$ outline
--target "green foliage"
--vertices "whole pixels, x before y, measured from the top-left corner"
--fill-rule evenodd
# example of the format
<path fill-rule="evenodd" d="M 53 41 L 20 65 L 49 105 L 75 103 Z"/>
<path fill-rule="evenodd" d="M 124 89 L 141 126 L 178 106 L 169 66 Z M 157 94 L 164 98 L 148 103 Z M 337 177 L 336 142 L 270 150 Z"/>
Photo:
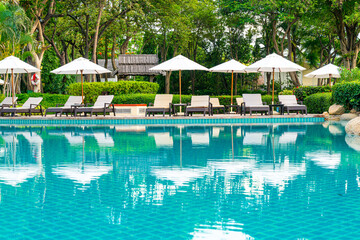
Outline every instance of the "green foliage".
<path fill-rule="evenodd" d="M 347 82 L 335 84 L 333 88 L 333 93 L 334 101 L 339 104 L 343 105 L 345 108 L 349 110 L 353 108 L 359 110 L 360 110 L 360 81 L 354 81 L 350 82 Z"/>
<path fill-rule="evenodd" d="M 39 104 L 44 108 L 55 107 L 57 103 L 58 104 L 64 104 L 67 100 L 69 96 L 69 95 L 56 94 L 42 93 L 28 93 L 26 94 L 17 94 L 18 100 L 17 99 L 18 104 L 22 105 L 29 97 L 43 97 L 43 99 L 41 103 Z"/>
<path fill-rule="evenodd" d="M 100 95 L 106 94 L 118 96 L 123 94 L 150 93 L 157 93 L 159 85 L 155 83 L 135 81 L 120 81 L 118 82 L 103 82 L 105 83 L 100 82 L 84 83 L 84 92 L 85 100 L 84 98 L 85 103 L 91 103 L 95 102 L 97 97 Z M 67 91 L 69 95 L 74 95 L 81 96 L 81 83 L 73 83 L 68 86 Z"/>
<path fill-rule="evenodd" d="M 293 90 L 284 90 L 280 92 L 279 95 L 294 95 L 294 94 Z"/>
<path fill-rule="evenodd" d="M 73 75 L 63 75 L 53 74 L 49 72 L 57 68 L 60 64 L 60 62 L 55 53 L 53 49 L 50 49 L 45 52 L 41 71 L 41 75 L 43 88 L 45 93 L 51 93 L 64 94 L 68 85 L 75 82 L 75 76 Z"/>
<path fill-rule="evenodd" d="M 328 86 L 315 86 L 317 87 L 311 86 L 301 86 L 303 87 L 294 88 L 294 93 L 299 101 L 304 101 L 306 97 L 307 97 L 313 94 L 318 93 L 323 93 L 330 92 L 330 87 Z"/>
<path fill-rule="evenodd" d="M 4 100 L 5 96 L 6 95 L 0 94 L 0 102 Z"/>
<path fill-rule="evenodd" d="M 329 108 L 332 104 L 333 103 L 332 98 L 332 94 L 330 93 L 315 93 L 317 94 L 313 94 L 305 98 L 304 104 L 307 106 L 308 113 L 322 113 L 326 111 L 328 111 Z"/>
<path fill-rule="evenodd" d="M 271 104 L 272 102 L 272 95 L 263 95 L 262 97 L 262 101 L 267 104 Z M 278 101 L 278 97 L 276 94 L 274 97 L 274 103 L 277 103 Z"/>
<path fill-rule="evenodd" d="M 340 74 L 339 82 L 345 82 L 360 81 L 360 69 L 356 67 L 357 68 L 352 69 L 348 70 L 350 69 L 342 68 Z"/>

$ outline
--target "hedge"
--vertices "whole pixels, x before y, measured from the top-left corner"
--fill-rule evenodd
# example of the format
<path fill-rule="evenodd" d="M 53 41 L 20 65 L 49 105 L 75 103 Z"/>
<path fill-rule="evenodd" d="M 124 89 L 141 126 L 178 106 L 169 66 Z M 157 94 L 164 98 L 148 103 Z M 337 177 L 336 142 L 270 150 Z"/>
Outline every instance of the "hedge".
<path fill-rule="evenodd" d="M 43 99 L 40 105 L 45 108 L 56 106 L 56 104 L 64 104 L 67 100 L 69 96 L 69 95 L 56 94 L 42 93 L 27 93 L 25 94 L 19 94 L 15 95 L 18 97 L 17 103 L 21 105 L 30 97 L 43 97 Z"/>
<path fill-rule="evenodd" d="M 332 104 L 333 103 L 332 98 L 332 94 L 330 93 L 318 93 L 311 95 L 306 98 L 305 97 L 304 103 L 307 107 L 308 113 L 322 113 L 326 111 L 328 111 L 329 108 Z"/>
<path fill-rule="evenodd" d="M 342 105 L 347 109 L 349 110 L 353 108 L 359 110 L 360 110 L 360 81 L 355 81 L 351 82 L 348 82 L 338 83 L 333 86 L 333 93 L 334 101 L 338 104 Z"/>
<path fill-rule="evenodd" d="M 132 94 L 141 93 L 148 94 L 152 93 L 153 94 L 157 93 L 159 86 L 157 83 L 144 82 L 138 81 L 120 81 L 116 82 L 94 82 L 90 83 L 86 82 L 83 87 L 84 89 L 85 103 L 90 103 L 95 102 L 97 96 L 104 94 L 115 95 L 115 96 L 125 94 Z M 73 83 L 68 86 L 67 91 L 68 95 L 76 95 L 81 96 L 81 83 Z"/>
<path fill-rule="evenodd" d="M 300 86 L 302 87 L 294 88 L 294 93 L 299 101 L 304 101 L 306 97 L 316 93 L 323 93 L 330 92 L 330 87 L 328 86 Z"/>

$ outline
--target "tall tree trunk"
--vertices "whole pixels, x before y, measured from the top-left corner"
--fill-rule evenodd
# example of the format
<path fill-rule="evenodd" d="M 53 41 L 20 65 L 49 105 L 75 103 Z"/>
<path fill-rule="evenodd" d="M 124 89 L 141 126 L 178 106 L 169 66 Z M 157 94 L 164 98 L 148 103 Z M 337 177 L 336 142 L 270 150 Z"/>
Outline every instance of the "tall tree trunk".
<path fill-rule="evenodd" d="M 107 70 L 108 66 L 108 40 L 106 37 L 105 42 L 105 52 L 104 50 L 105 58 L 104 66 Z M 104 74 L 105 76 L 105 82 L 108 82 L 108 74 Z"/>
<path fill-rule="evenodd" d="M 111 55 L 111 60 L 112 66 L 114 70 L 114 72 L 117 68 L 115 60 L 115 56 L 116 44 L 116 35 L 114 32 L 112 44 Z"/>
<path fill-rule="evenodd" d="M 97 50 L 98 40 L 99 30 L 101 19 L 103 8 L 103 1 L 100 1 L 99 8 L 99 13 L 97 18 L 95 30 L 94 37 L 93 53 L 92 60 L 95 63 L 97 63 Z M 92 81 L 94 82 L 96 81 L 96 77 L 95 73 L 92 77 Z"/>
<path fill-rule="evenodd" d="M 165 80 L 165 94 L 169 94 L 170 92 L 170 77 L 172 72 L 171 71 L 167 71 L 166 73 Z"/>
<path fill-rule="evenodd" d="M 266 72 L 265 77 L 266 75 L 267 94 L 270 95 L 271 93 L 271 74 L 270 72 Z"/>
<path fill-rule="evenodd" d="M 234 86 L 233 90 L 234 90 L 233 94 L 236 95 L 237 95 L 237 88 L 238 74 L 236 73 L 234 73 Z"/>

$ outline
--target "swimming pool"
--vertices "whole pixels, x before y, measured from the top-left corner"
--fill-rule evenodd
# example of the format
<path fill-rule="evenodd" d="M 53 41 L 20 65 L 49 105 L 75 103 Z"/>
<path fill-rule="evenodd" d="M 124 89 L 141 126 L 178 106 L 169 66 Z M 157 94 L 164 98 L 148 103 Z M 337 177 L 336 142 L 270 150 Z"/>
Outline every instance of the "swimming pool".
<path fill-rule="evenodd" d="M 71 126 L 0 126 L 0 239 L 337 239 L 360 239 L 360 173 L 359 138 L 346 136 L 342 124 L 316 124 L 287 125 L 283 124 L 257 125 L 197 126 Z"/>

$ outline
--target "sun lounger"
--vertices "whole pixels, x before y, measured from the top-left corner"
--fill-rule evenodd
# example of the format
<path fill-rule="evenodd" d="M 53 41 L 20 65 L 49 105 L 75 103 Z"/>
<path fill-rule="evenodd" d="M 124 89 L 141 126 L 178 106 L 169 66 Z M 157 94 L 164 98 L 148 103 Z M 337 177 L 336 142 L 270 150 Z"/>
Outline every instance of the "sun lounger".
<path fill-rule="evenodd" d="M 209 117 L 212 113 L 211 109 L 212 105 L 210 101 L 210 97 L 208 95 L 204 95 L 202 96 L 192 96 L 191 100 L 191 104 L 186 107 L 186 110 L 185 115 L 189 115 L 190 112 L 191 116 L 193 112 L 202 112 L 204 115 L 204 117 L 207 111 L 209 115 Z"/>
<path fill-rule="evenodd" d="M 65 113 L 67 117 L 69 112 L 70 113 L 72 114 L 74 112 L 75 106 L 80 106 L 82 102 L 82 97 L 80 96 L 70 96 L 65 104 L 64 103 L 62 107 L 61 105 L 63 104 L 57 104 L 56 107 L 51 107 L 46 110 L 45 117 L 49 111 L 55 113 L 55 118 L 59 112 L 60 118 L 63 113 Z"/>
<path fill-rule="evenodd" d="M 6 107 L 10 107 L 14 104 L 12 102 L 12 97 L 5 97 L 1 103 L 0 102 L 0 107 L 2 108 Z M 15 104 L 18 98 L 16 97 L 14 97 L 14 100 Z"/>
<path fill-rule="evenodd" d="M 261 112 L 261 115 L 264 111 L 266 115 L 267 114 L 268 114 L 270 110 L 268 105 L 266 105 L 262 102 L 261 95 L 259 94 L 243 94 L 244 105 L 243 103 L 244 109 L 243 108 L 244 114 L 245 115 L 247 111 L 248 112 L 252 115 L 252 112 Z"/>
<path fill-rule="evenodd" d="M 287 112 L 289 115 L 290 111 L 302 111 L 303 114 L 307 114 L 307 107 L 304 105 L 303 105 L 301 101 L 298 102 L 295 95 L 279 95 L 278 98 L 279 98 L 279 102 L 284 105 L 284 111 L 288 111 Z"/>
<path fill-rule="evenodd" d="M 216 109 L 224 110 L 223 111 L 224 114 L 225 112 L 225 106 L 220 104 L 219 99 L 217 98 L 210 98 L 210 103 L 212 104 L 212 108 L 211 109 L 213 115 L 213 110 Z"/>
<path fill-rule="evenodd" d="M 6 108 L 2 108 L 0 112 L 0 114 L 2 117 L 4 113 L 11 113 L 13 117 L 16 113 L 25 113 L 25 115 L 29 114 L 30 117 L 32 113 L 41 113 L 42 116 L 43 114 L 43 110 L 41 105 L 40 104 L 43 98 L 41 97 L 36 98 L 32 97 L 31 97 L 20 107 Z M 41 108 L 36 108 L 39 106 Z"/>
<path fill-rule="evenodd" d="M 99 95 L 97 99 L 93 106 L 80 107 L 76 107 L 75 105 L 74 116 L 77 116 L 78 113 L 85 113 L 85 117 L 87 113 L 90 113 L 90 118 L 95 112 L 96 116 L 98 113 L 103 113 L 104 117 L 106 114 L 107 113 L 111 113 L 112 111 L 115 117 L 115 109 L 113 104 L 111 104 L 112 101 L 114 97 L 114 95 Z"/>
<path fill-rule="evenodd" d="M 172 105 L 173 95 L 171 94 L 157 94 L 155 97 L 154 104 L 148 106 L 145 112 L 145 117 L 150 115 L 153 114 L 153 117 L 155 113 L 163 113 L 163 115 L 164 117 L 166 112 L 168 112 L 170 117 L 171 115 Z"/>

